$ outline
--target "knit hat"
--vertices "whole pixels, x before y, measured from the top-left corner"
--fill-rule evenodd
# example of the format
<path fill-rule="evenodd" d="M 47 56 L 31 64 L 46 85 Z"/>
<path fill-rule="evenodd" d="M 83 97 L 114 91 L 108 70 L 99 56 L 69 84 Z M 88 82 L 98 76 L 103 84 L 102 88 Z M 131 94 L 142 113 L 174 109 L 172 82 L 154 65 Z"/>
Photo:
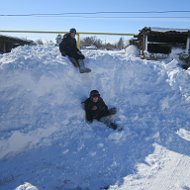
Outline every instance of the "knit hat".
<path fill-rule="evenodd" d="M 101 94 L 97 91 L 99 90 L 92 90 L 90 93 L 90 97 L 99 97 L 100 95 Z"/>
<path fill-rule="evenodd" d="M 70 31 L 70 33 L 75 33 L 76 35 L 76 29 L 75 28 L 71 28 Z"/>

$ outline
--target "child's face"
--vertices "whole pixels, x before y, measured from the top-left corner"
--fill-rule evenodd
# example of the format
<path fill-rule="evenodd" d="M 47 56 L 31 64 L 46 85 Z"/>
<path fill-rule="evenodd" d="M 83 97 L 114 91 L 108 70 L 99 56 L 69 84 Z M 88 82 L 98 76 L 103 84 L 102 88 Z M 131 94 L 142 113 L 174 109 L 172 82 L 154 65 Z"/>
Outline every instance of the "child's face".
<path fill-rule="evenodd" d="M 99 101 L 97 100 L 100 98 L 96 97 L 92 97 L 92 101 L 95 103 Z"/>
<path fill-rule="evenodd" d="M 75 35 L 75 33 L 70 33 L 71 37 L 74 38 L 75 38 L 76 33 Z"/>

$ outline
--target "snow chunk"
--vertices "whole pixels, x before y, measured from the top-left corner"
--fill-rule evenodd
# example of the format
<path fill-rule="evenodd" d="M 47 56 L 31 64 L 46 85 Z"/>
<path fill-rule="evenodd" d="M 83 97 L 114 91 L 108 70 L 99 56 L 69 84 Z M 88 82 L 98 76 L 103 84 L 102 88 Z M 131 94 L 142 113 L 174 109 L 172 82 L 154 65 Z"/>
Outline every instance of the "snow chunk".
<path fill-rule="evenodd" d="M 155 27 L 151 27 L 151 31 L 162 32 L 176 31 L 177 32 L 187 32 L 190 30 L 186 29 L 173 28 L 169 28 Z"/>
<path fill-rule="evenodd" d="M 132 45 L 129 46 L 125 49 L 126 53 L 125 51 L 126 56 L 135 56 L 133 57 L 138 56 L 139 56 L 139 52 L 140 53 L 138 48 L 136 46 Z"/>
<path fill-rule="evenodd" d="M 125 133 L 123 132 L 116 132 L 111 134 L 110 134 L 108 138 L 110 140 L 112 140 L 117 143 L 124 141 L 125 141 L 126 137 Z"/>
<path fill-rule="evenodd" d="M 187 129 L 182 129 L 182 128 L 178 130 L 177 133 L 180 137 L 188 141 L 190 141 L 190 131 L 185 130 Z"/>
<path fill-rule="evenodd" d="M 22 185 L 21 185 L 14 190 L 38 190 L 38 188 L 27 182 L 26 182 Z"/>

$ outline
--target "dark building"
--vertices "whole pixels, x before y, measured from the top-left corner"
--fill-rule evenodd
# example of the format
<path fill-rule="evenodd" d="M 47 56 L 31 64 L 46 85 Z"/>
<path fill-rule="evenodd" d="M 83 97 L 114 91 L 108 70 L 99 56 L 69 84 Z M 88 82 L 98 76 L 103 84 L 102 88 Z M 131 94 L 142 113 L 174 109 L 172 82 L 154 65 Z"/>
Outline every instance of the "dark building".
<path fill-rule="evenodd" d="M 177 29 L 157 28 L 146 27 L 141 30 L 140 31 L 138 35 L 134 36 L 134 39 L 131 40 L 131 44 L 133 44 L 137 46 L 140 50 L 141 57 L 144 58 L 150 59 L 155 58 L 162 58 L 167 57 L 171 52 L 173 47 L 174 48 L 179 48 L 183 51 L 181 53 L 189 55 L 190 43 L 190 30 L 186 29 Z"/>
<path fill-rule="evenodd" d="M 7 36 L 1 35 L 0 36 L 0 53 L 7 53 L 9 52 L 14 48 L 18 46 L 24 45 L 28 44 L 26 45 L 30 45 L 34 44 L 34 42 L 30 40 L 26 40 L 14 37 Z"/>

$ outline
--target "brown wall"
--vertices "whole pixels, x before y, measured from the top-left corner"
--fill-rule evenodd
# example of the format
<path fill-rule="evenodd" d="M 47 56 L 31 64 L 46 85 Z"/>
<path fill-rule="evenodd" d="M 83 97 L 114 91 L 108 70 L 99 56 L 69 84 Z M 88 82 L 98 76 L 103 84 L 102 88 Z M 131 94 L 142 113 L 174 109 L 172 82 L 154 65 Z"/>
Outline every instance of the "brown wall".
<path fill-rule="evenodd" d="M 7 53 L 11 51 L 12 49 L 13 48 L 14 48 L 21 45 L 31 44 L 34 42 L 30 41 L 25 40 L 27 41 L 17 38 L 2 36 L 0 36 L 0 52 L 3 53 Z"/>

